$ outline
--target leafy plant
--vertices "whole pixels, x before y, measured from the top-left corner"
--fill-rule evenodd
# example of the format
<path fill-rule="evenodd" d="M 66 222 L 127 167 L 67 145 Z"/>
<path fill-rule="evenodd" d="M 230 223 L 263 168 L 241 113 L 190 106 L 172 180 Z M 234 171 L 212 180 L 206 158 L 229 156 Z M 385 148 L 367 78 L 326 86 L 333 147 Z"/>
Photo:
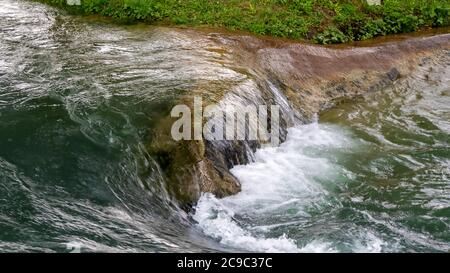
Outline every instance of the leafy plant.
<path fill-rule="evenodd" d="M 327 44 L 344 43 L 349 41 L 348 37 L 338 29 L 334 27 L 330 27 L 323 32 L 314 37 L 314 40 L 318 43 L 323 44 Z"/>
<path fill-rule="evenodd" d="M 196 26 L 204 25 L 218 27 L 223 27 L 234 30 L 242 30 L 257 34 L 284 37 L 295 39 L 311 39 L 318 43 L 327 44 L 369 39 L 374 37 L 393 33 L 412 32 L 424 27 L 438 27 L 449 26 L 450 10 L 450 0 L 384 0 L 382 5 L 368 5 L 365 0 L 196 0 L 81 0 L 81 6 L 68 6 L 66 0 L 36 0 L 67 9 L 71 12 L 90 14 L 96 14 L 111 17 L 122 22 L 141 22 Z"/>

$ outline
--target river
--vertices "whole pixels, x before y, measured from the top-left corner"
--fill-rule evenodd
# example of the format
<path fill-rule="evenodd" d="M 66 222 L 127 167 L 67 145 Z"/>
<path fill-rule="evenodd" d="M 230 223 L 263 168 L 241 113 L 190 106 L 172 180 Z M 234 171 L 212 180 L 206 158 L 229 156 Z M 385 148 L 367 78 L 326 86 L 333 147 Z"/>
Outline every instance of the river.
<path fill-rule="evenodd" d="M 0 8 L 0 252 L 7 252 L 205 252 L 227 251 L 286 252 L 450 252 L 450 69 L 448 53 L 443 62 L 426 63 L 413 74 L 378 92 L 370 93 L 353 101 L 344 101 L 318 115 L 316 123 L 296 125 L 288 130 L 286 141 L 279 146 L 259 149 L 250 164 L 234 166 L 231 171 L 242 184 L 242 192 L 219 200 L 211 194 L 202 194 L 194 212 L 187 213 L 178 207 L 165 190 L 165 181 L 158 163 L 146 147 L 154 124 L 174 99 L 186 90 L 204 83 L 216 83 L 221 86 L 243 80 L 248 76 L 225 65 L 230 60 L 215 47 L 213 41 L 187 31 L 142 25 L 118 26 L 97 18 L 71 16 L 45 5 L 24 1 L 1 0 Z"/>

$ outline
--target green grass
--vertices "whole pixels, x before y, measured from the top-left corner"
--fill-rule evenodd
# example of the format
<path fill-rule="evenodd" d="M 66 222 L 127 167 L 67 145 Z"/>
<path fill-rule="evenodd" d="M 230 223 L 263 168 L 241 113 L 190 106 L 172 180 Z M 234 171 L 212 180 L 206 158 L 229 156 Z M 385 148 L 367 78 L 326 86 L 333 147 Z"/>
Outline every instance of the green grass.
<path fill-rule="evenodd" d="M 86 14 L 96 14 L 111 17 L 122 22 L 135 22 L 139 21 L 153 24 L 199 26 L 223 27 L 232 30 L 242 30 L 257 34 L 291 38 L 312 40 L 320 44 L 340 43 L 368 39 L 378 36 L 396 33 L 412 32 L 421 28 L 449 26 L 450 10 L 450 0 L 384 0 L 384 4 L 380 6 L 368 6 L 364 0 L 81 0 L 81 6 L 66 6 L 66 0 L 38 0 L 46 3 L 66 8 L 74 12 Z"/>

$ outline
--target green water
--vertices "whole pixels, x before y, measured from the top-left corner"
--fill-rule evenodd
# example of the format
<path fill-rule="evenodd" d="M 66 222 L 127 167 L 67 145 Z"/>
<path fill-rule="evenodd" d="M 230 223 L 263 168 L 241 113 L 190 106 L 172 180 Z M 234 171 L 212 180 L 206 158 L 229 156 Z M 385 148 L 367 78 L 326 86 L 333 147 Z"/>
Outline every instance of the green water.
<path fill-rule="evenodd" d="M 332 123 L 349 129 L 354 137 L 362 142 L 363 150 L 350 153 L 338 161 L 353 174 L 345 192 L 350 197 L 344 204 L 348 209 L 348 213 L 355 211 L 360 212 L 359 221 L 369 220 L 368 224 L 387 237 L 403 251 L 430 251 L 434 250 L 449 251 L 450 243 L 450 119 L 449 59 L 447 51 L 447 57 L 438 61 L 425 61 L 424 67 L 420 67 L 413 76 L 401 80 L 392 87 L 377 94 L 372 94 L 356 102 L 347 102 L 321 115 L 322 122 Z"/>
<path fill-rule="evenodd" d="M 208 195 L 202 197 L 195 213 L 187 214 L 178 208 L 165 191 L 165 179 L 157 162 L 145 147 L 152 139 L 152 125 L 166 113 L 171 102 L 186 90 L 199 86 L 236 84 L 248 77 L 224 65 L 226 56 L 205 48 L 214 47 L 212 40 L 169 29 L 140 26 L 116 26 L 96 20 L 68 16 L 44 5 L 21 1 L 3 0 L 0 7 L 0 252 L 24 251 L 67 252 L 79 247 L 83 251 L 167 252 L 182 251 L 309 251 L 378 252 L 431 251 L 448 252 L 450 247 L 450 58 L 448 51 L 436 60 L 426 60 L 411 77 L 403 78 L 393 86 L 350 102 L 344 102 L 320 115 L 318 124 L 300 125 L 290 129 L 287 141 L 279 147 L 259 150 L 252 164 L 235 167 L 232 171 L 243 184 L 242 194 L 220 200 Z"/>

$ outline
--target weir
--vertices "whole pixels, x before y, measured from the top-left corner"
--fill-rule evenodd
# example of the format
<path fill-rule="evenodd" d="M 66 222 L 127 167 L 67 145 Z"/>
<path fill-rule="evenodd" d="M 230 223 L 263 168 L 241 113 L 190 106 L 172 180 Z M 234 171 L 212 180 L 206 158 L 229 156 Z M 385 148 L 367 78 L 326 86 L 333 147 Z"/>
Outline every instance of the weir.
<path fill-rule="evenodd" d="M 351 99 L 369 92 L 374 92 L 384 89 L 402 76 L 406 76 L 414 71 L 414 66 L 426 57 L 430 57 L 448 47 L 450 36 L 446 34 L 421 38 L 411 38 L 396 42 L 387 42 L 372 46 L 356 46 L 344 48 L 329 48 L 311 45 L 259 39 L 254 37 L 229 34 L 208 36 L 224 53 L 230 60 L 224 67 L 242 75 L 246 80 L 219 90 L 214 90 L 214 85 L 187 93 L 181 101 L 188 101 L 196 96 L 202 96 L 204 104 L 213 103 L 220 109 L 226 110 L 228 104 L 239 108 L 277 105 L 281 108 L 279 138 L 282 143 L 286 137 L 287 129 L 297 124 L 309 123 L 317 113 L 334 105 L 340 100 Z M 208 192 L 220 197 L 238 193 L 240 189 L 240 183 L 229 171 L 233 166 L 250 163 L 254 152 L 267 142 L 259 138 L 255 140 L 231 140 L 211 141 L 200 139 L 193 141 L 180 141 L 183 152 L 178 152 L 174 144 L 174 150 L 154 149 L 156 153 L 169 153 L 173 155 L 168 163 L 166 172 L 170 174 L 167 187 L 186 210 L 196 203 L 202 192 Z M 178 163 L 186 159 L 188 153 L 191 159 L 181 164 Z M 266 121 L 270 123 L 270 115 Z M 160 133 L 168 135 L 168 131 Z"/>
<path fill-rule="evenodd" d="M 99 17 L 72 16 L 60 10 L 31 1 L 1 0 L 0 5 L 0 171 L 0 249 L 5 252 L 359 252 L 450 252 L 449 204 L 450 188 L 449 149 L 450 129 L 450 50 L 448 29 L 397 36 L 342 46 L 323 46 L 214 30 L 169 28 L 143 25 L 118 25 Z M 280 144 L 275 146 L 267 139 L 218 141 L 204 138 L 175 141 L 170 132 L 177 118 L 169 115 L 175 105 L 185 105 L 192 111 L 195 97 L 202 98 L 202 107 L 213 105 L 226 112 L 227 106 L 256 108 L 267 106 L 267 127 L 271 127 L 271 105 L 279 106 Z M 206 125 L 210 118 L 203 115 L 201 122 Z"/>

